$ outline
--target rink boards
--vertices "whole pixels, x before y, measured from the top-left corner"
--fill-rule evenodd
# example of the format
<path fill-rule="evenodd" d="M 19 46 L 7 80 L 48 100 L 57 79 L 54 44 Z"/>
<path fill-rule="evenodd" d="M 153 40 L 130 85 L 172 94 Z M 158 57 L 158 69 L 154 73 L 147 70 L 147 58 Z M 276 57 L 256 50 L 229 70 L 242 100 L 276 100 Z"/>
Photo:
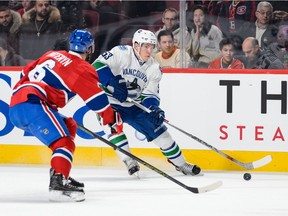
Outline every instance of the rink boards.
<path fill-rule="evenodd" d="M 166 118 L 174 125 L 196 136 L 220 150 L 244 162 L 254 161 L 268 154 L 272 154 L 273 162 L 256 170 L 263 171 L 288 171 L 287 155 L 288 149 L 287 141 L 288 137 L 287 110 L 287 71 L 277 70 L 229 70 L 183 69 L 165 69 L 160 86 L 161 108 L 165 110 Z M 0 164 L 48 164 L 51 156 L 50 150 L 44 146 L 35 138 L 14 127 L 8 119 L 8 109 L 12 88 L 18 80 L 20 68 L 0 68 L 0 75 Z M 181 148 L 187 160 L 200 165 L 203 169 L 212 170 L 242 170 L 238 166 L 191 138 L 168 126 L 170 132 Z M 113 150 L 105 144 L 88 136 L 79 130 L 76 139 L 77 148 L 75 153 L 74 166 L 122 166 Z M 167 166 L 164 156 L 154 144 L 146 142 L 144 137 L 126 124 L 124 127 L 134 154 L 160 167 Z M 95 114 L 88 110 L 81 98 L 75 98 L 60 112 L 67 116 L 72 116 L 79 123 L 99 134 L 106 134 L 98 123 Z"/>

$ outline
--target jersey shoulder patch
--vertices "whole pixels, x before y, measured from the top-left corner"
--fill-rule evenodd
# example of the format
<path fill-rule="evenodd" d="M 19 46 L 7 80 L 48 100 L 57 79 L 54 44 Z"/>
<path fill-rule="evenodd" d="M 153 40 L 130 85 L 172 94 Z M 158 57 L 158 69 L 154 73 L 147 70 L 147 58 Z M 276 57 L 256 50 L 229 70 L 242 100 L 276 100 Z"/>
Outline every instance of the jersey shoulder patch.
<path fill-rule="evenodd" d="M 118 47 L 119 49 L 125 51 L 123 50 L 128 50 L 127 45 L 119 45 Z"/>

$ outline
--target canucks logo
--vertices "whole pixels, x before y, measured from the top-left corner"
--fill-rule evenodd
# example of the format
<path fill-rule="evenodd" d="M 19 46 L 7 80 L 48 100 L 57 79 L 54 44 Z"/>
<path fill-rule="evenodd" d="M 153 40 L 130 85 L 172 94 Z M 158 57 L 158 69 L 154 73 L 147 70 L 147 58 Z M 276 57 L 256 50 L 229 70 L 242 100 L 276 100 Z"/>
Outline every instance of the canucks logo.
<path fill-rule="evenodd" d="M 128 91 L 128 96 L 132 98 L 138 97 L 139 96 L 141 91 L 141 87 L 138 85 L 137 80 L 136 78 L 131 82 L 128 80 L 126 83 Z"/>

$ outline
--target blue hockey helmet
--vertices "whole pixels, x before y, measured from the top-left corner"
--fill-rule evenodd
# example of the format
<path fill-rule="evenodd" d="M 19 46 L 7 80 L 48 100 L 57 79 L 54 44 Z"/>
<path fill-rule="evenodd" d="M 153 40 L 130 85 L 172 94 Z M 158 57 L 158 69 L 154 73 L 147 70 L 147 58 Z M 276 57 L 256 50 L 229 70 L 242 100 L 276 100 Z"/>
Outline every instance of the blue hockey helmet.
<path fill-rule="evenodd" d="M 92 47 L 92 52 L 90 53 L 93 53 L 95 48 L 94 47 L 94 40 L 90 32 L 83 30 L 82 30 L 77 29 L 73 31 L 70 36 L 70 50 L 73 51 L 80 53 L 87 53 L 89 48 Z"/>

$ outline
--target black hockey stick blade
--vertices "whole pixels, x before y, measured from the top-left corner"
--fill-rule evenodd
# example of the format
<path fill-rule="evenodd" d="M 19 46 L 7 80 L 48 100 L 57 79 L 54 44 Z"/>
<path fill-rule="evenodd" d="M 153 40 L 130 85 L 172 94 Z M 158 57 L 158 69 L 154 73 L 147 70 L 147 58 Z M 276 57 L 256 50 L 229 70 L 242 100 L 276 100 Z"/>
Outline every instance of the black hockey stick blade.
<path fill-rule="evenodd" d="M 191 192 L 196 194 L 208 192 L 214 190 L 218 188 L 223 184 L 222 181 L 218 181 L 209 185 L 204 186 L 200 187 L 191 187 L 186 185 L 174 178 L 162 171 L 152 165 L 148 163 L 136 156 L 113 144 L 101 136 L 91 131 L 83 126 L 79 124 L 77 124 L 79 129 L 80 129 L 84 132 L 98 139 L 111 147 L 115 150 L 117 150 L 133 159 L 137 161 L 143 165 L 156 172 L 162 176 L 168 179 Z"/>
<path fill-rule="evenodd" d="M 268 155 L 258 160 L 251 162 L 245 163 L 238 160 L 228 155 L 222 151 L 214 147 L 197 137 L 172 124 L 166 119 L 163 121 L 168 125 L 179 131 L 184 134 L 193 139 L 212 150 L 221 155 L 227 159 L 233 162 L 239 166 L 247 170 L 250 170 L 258 168 L 266 165 L 272 161 L 272 156 L 270 155 Z M 146 112 L 150 114 L 151 110 L 139 103 L 130 98 L 127 98 L 127 101 L 133 103 L 133 104 L 141 109 Z"/>

